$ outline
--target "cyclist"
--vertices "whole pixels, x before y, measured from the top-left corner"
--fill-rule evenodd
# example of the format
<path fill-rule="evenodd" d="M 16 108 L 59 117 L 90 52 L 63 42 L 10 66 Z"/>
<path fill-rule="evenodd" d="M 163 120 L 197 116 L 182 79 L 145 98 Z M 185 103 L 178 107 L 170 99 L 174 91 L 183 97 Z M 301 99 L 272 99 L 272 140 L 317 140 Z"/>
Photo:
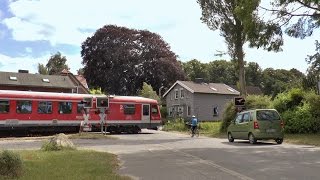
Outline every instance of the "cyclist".
<path fill-rule="evenodd" d="M 196 115 L 193 115 L 191 121 L 191 125 L 192 137 L 193 137 L 197 128 L 198 124 L 198 119 L 194 116 Z"/>

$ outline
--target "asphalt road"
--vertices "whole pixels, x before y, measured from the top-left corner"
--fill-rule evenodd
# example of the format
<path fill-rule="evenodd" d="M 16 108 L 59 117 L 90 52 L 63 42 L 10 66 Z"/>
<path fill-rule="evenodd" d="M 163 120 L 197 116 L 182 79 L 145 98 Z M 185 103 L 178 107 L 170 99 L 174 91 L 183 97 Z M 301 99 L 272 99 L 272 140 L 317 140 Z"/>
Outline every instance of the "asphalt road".
<path fill-rule="evenodd" d="M 192 138 L 186 135 L 159 131 L 143 130 L 142 134 L 133 135 L 129 134 L 113 135 L 119 139 L 89 140 L 72 140 L 81 149 L 89 149 L 99 151 L 105 151 L 117 154 L 121 162 L 121 166 L 119 173 L 131 176 L 135 179 L 152 180 L 164 179 L 173 180 L 180 180 L 193 179 L 197 180 L 214 179 L 232 180 L 234 179 L 277 180 L 294 179 L 301 180 L 320 179 L 320 148 L 310 146 L 285 144 L 279 145 L 272 142 L 260 143 L 252 145 L 245 141 L 237 141 L 231 144 L 225 139 L 208 138 L 206 137 Z M 0 139 L 0 149 L 39 149 L 43 139 L 30 139 L 16 138 L 14 139 Z"/>

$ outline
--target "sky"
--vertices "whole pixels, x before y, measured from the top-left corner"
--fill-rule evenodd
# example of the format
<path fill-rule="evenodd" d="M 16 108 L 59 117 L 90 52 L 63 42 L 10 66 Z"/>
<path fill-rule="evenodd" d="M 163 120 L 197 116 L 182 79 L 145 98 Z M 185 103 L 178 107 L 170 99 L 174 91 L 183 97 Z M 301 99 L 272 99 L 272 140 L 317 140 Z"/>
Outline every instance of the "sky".
<path fill-rule="evenodd" d="M 219 51 L 227 51 L 226 46 L 223 38 L 219 35 L 219 31 L 211 31 L 200 19 L 201 15 L 201 11 L 200 7 L 195 0 L 101 0 L 0 0 L 0 71 L 16 72 L 20 69 L 25 69 L 32 73 L 37 73 L 37 69 L 38 63 L 47 64 L 49 57 L 59 51 L 66 59 L 71 72 L 76 73 L 79 68 L 83 67 L 81 55 L 81 43 L 85 41 L 87 37 L 92 37 L 96 30 L 106 25 L 111 25 L 124 26 L 130 28 L 147 30 L 159 34 L 170 46 L 172 51 L 178 55 L 180 60 L 184 62 L 196 59 L 204 63 L 222 59 L 231 59 L 226 55 L 221 57 L 214 55 Z M 320 32 L 316 31 L 313 36 L 303 40 L 292 38 L 285 36 L 283 51 L 277 53 L 245 47 L 245 60 L 249 62 L 257 62 L 262 68 L 287 69 L 295 68 L 305 73 L 308 67 L 308 63 L 304 60 L 307 56 L 315 53 L 315 41 Z"/>

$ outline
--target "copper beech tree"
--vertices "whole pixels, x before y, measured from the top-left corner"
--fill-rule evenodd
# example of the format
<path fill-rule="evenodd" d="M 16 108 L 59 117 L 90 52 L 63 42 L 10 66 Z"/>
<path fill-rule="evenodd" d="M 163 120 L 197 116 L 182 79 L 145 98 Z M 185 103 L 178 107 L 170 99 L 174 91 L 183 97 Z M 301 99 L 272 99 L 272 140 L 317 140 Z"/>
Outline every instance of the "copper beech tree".
<path fill-rule="evenodd" d="M 84 66 L 84 75 L 87 79 L 90 86 L 93 87 L 101 87 L 103 91 L 110 94 L 125 95 L 137 95 L 142 88 L 144 82 L 149 84 L 157 91 L 161 86 L 168 87 L 171 85 L 177 80 L 181 80 L 185 79 L 185 75 L 175 53 L 170 50 L 170 46 L 164 41 L 160 35 L 144 30 L 131 29 L 124 27 L 120 27 L 113 25 L 106 25 L 96 31 L 92 37 L 88 37 L 82 44 L 82 48 L 81 55 L 83 59 L 82 63 Z"/>

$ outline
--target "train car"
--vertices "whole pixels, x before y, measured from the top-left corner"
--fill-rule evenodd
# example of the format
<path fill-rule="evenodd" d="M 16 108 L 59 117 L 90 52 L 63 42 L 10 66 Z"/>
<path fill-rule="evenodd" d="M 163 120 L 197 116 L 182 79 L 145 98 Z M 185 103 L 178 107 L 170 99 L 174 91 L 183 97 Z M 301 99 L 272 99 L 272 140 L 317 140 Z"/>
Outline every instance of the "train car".
<path fill-rule="evenodd" d="M 104 120 L 108 132 L 119 133 L 124 132 L 135 133 L 139 132 L 142 128 L 156 128 L 160 123 L 161 117 L 159 107 L 157 101 L 152 99 L 140 97 L 128 96 L 98 96 L 87 94 L 50 93 L 46 92 L 14 91 L 8 90 L 0 90 L 0 130 L 9 130 L 38 131 L 44 132 L 51 131 L 57 131 L 61 132 L 68 131 L 78 131 L 81 123 L 85 118 L 84 114 L 88 114 L 88 121 L 94 129 L 100 129 L 101 123 L 101 119 L 99 115 L 103 109 L 106 114 Z M 108 104 L 105 106 L 100 104 L 107 98 Z"/>

